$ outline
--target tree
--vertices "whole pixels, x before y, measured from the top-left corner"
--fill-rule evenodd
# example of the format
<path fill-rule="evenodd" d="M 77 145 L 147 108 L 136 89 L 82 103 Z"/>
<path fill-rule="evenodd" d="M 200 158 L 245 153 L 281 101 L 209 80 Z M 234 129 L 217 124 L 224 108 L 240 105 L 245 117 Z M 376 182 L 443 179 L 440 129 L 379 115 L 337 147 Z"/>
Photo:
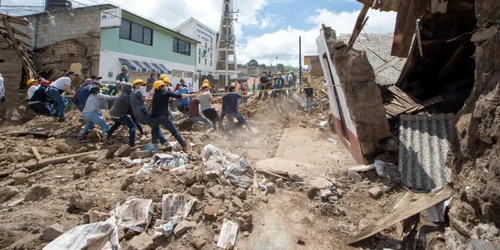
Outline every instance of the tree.
<path fill-rule="evenodd" d="M 259 65 L 257 61 L 254 59 L 250 60 L 247 64 L 247 66 L 258 66 Z"/>
<path fill-rule="evenodd" d="M 277 70 L 280 71 L 285 71 L 285 66 L 282 64 L 277 64 Z"/>

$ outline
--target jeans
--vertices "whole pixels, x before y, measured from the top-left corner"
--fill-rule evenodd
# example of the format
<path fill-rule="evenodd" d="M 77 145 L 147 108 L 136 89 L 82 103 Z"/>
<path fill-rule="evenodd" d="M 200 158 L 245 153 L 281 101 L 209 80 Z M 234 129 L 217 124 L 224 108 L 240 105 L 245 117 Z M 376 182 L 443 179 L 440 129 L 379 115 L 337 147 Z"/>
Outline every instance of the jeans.
<path fill-rule="evenodd" d="M 180 134 L 177 130 L 172 120 L 167 116 L 161 116 L 159 117 L 151 118 L 151 123 L 152 129 L 158 129 L 159 131 L 160 125 L 163 125 L 174 137 L 183 148 L 187 145 L 185 141 L 183 139 Z"/>
<path fill-rule="evenodd" d="M 84 127 L 82 131 L 82 135 L 87 134 L 88 132 L 94 125 L 95 124 L 99 125 L 102 129 L 102 133 L 104 134 L 108 133 L 108 126 L 106 122 L 99 113 L 95 112 L 84 112 L 86 113 L 82 113 L 81 118 L 85 121 L 87 121 L 87 123 L 85 127 Z"/>
<path fill-rule="evenodd" d="M 228 132 L 231 132 L 233 127 L 234 120 L 233 119 L 235 116 L 239 123 L 240 123 L 246 126 L 248 131 L 252 130 L 251 129 L 245 117 L 239 112 L 237 113 L 231 113 L 226 114 L 227 116 L 227 124 Z"/>
<path fill-rule="evenodd" d="M 198 122 L 202 122 L 210 126 L 210 127 L 214 127 L 214 126 L 206 117 L 199 115 L 195 117 L 190 117 L 189 119 L 194 122 L 194 128 L 198 128 Z"/>
<path fill-rule="evenodd" d="M 142 114 L 140 115 L 134 115 L 139 123 L 140 123 L 151 126 L 152 142 L 152 144 L 158 144 L 158 140 L 161 144 L 165 144 L 167 142 L 159 126 L 155 128 L 151 125 L 151 119 L 150 114 Z"/>
<path fill-rule="evenodd" d="M 177 108 L 181 113 L 187 113 L 189 110 L 189 105 L 183 104 L 180 102 L 179 101 Z"/>
<path fill-rule="evenodd" d="M 111 119 L 115 122 L 109 130 L 108 133 L 108 139 L 112 134 L 119 126 L 124 125 L 128 127 L 129 129 L 129 145 L 133 147 L 135 144 L 136 131 L 137 127 L 136 125 L 128 115 L 126 115 L 119 118 L 120 119 L 113 118 Z"/>
<path fill-rule="evenodd" d="M 28 104 L 28 107 L 31 109 L 38 115 L 52 116 L 54 113 L 50 103 L 45 102 L 40 102 L 36 103 Z"/>
<path fill-rule="evenodd" d="M 221 132 L 223 129 L 222 120 L 220 116 L 219 116 L 217 112 L 214 108 L 210 108 L 202 111 L 203 115 L 211 121 L 213 125 L 215 130 L 219 129 Z"/>
<path fill-rule="evenodd" d="M 313 108 L 312 105 L 312 97 L 308 96 L 306 96 L 306 111 L 310 113 L 311 113 Z"/>
<path fill-rule="evenodd" d="M 135 116 L 131 113 L 129 113 L 132 120 L 136 125 L 137 126 L 137 130 L 143 135 L 144 135 L 144 131 L 142 126 L 137 120 Z"/>
<path fill-rule="evenodd" d="M 49 87 L 46 92 L 46 94 L 56 102 L 57 106 L 57 111 L 56 111 L 58 114 L 60 119 L 63 119 L 64 117 L 65 109 L 67 104 L 65 99 L 63 98 L 58 89 L 57 89 L 53 87 Z"/>

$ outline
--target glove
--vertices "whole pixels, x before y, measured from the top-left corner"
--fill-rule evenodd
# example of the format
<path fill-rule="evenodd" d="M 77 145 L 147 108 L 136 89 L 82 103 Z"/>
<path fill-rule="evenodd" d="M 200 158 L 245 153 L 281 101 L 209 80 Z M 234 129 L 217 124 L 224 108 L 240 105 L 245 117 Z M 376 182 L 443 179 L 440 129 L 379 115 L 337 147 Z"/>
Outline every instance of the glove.
<path fill-rule="evenodd" d="M 5 101 L 5 97 L 3 97 L 0 99 L 0 103 L 6 102 Z"/>

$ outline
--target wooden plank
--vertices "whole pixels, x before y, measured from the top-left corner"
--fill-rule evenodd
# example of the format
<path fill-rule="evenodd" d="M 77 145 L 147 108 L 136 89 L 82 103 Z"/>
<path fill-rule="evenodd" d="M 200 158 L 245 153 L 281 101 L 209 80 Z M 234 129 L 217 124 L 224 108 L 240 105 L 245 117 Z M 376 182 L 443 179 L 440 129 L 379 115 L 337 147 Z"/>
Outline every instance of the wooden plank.
<path fill-rule="evenodd" d="M 43 159 L 42 158 L 37 149 L 35 148 L 37 147 L 31 147 L 31 149 L 34 155 L 37 160 L 37 162 L 39 162 Z"/>
<path fill-rule="evenodd" d="M 30 39 L 32 39 L 30 38 L 32 37 L 27 34 L 14 28 L 13 29 L 14 34 Z M 5 27 L 0 26 L 0 29 L 3 30 L 7 31 Z"/>
<path fill-rule="evenodd" d="M 22 53 L 14 33 L 13 30 L 13 29 L 7 17 L 5 16 L 3 16 L 3 23 L 10 37 L 10 39 L 13 44 L 14 49 L 15 49 L 18 54 L 18 56 L 22 58 L 23 57 L 23 53 Z M 26 72 L 28 77 L 32 78 L 34 73 L 32 70 L 24 60 L 21 60 L 23 66 Z"/>
<path fill-rule="evenodd" d="M 411 201 L 401 206 L 387 216 L 365 227 L 356 235 L 349 240 L 349 244 L 352 244 L 369 237 L 393 225 L 425 210 L 449 198 L 453 195 L 453 190 L 450 186 L 446 186 L 441 190 L 437 192 L 425 195 L 421 198 L 415 201 Z"/>
<path fill-rule="evenodd" d="M 363 22 L 361 26 L 357 31 L 357 32 L 351 35 L 351 39 L 353 36 L 354 38 L 350 44 L 349 44 L 347 48 L 344 52 L 343 54 L 345 54 L 353 47 L 356 40 L 359 35 L 366 24 L 369 18 L 370 17 L 366 17 Z"/>
<path fill-rule="evenodd" d="M 391 55 L 405 58 L 408 57 L 410 47 L 412 38 L 415 28 L 416 24 L 415 7 L 415 1 L 409 0 L 401 0 L 398 8 L 395 28 L 392 48 Z"/>
<path fill-rule="evenodd" d="M 86 152 L 82 153 L 74 154 L 63 156 L 46 159 L 42 159 L 42 160 L 36 163 L 29 164 L 22 166 L 25 168 L 29 170 L 40 167 L 43 167 L 52 164 L 64 163 L 73 158 L 76 158 L 84 156 L 91 154 L 96 154 L 100 151 L 89 151 L 91 152 Z"/>
<path fill-rule="evenodd" d="M 0 19 L 7 18 L 10 22 L 22 25 L 29 25 L 30 23 L 30 22 L 24 19 L 19 18 L 3 14 L 0 14 Z"/>
<path fill-rule="evenodd" d="M 452 56 L 444 67 L 440 72 L 437 78 L 440 82 L 441 81 L 447 78 L 450 72 L 462 57 L 463 52 L 472 44 L 467 40 L 466 39 L 459 47 Z"/>
<path fill-rule="evenodd" d="M 354 34 L 358 33 L 358 31 L 361 27 L 365 19 L 367 13 L 370 7 L 370 5 L 363 4 L 362 9 L 361 9 L 356 21 L 355 25 L 353 29 L 352 35 L 350 37 L 348 44 L 352 44 L 355 39 Z"/>

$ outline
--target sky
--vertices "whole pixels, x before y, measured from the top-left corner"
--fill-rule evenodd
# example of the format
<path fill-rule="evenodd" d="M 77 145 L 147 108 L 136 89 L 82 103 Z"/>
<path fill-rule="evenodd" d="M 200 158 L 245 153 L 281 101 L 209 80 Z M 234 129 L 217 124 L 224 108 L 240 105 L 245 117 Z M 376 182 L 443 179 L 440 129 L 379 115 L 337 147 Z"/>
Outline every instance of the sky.
<path fill-rule="evenodd" d="M 354 0 L 233 0 L 233 11 L 240 11 L 236 14 L 238 18 L 234 26 L 236 38 L 236 59 L 238 63 L 244 64 L 253 59 L 268 65 L 279 63 L 299 67 L 299 36 L 302 36 L 302 55 L 317 55 L 316 39 L 320 33 L 321 24 L 332 27 L 339 34 L 350 34 L 362 5 Z M 218 32 L 221 18 L 223 0 L 71 0 L 74 6 L 103 4 L 110 3 L 170 28 L 174 28 L 192 16 L 217 32 Z M 363 32 L 370 33 L 393 33 L 395 24 L 396 12 L 381 12 L 370 9 L 367 15 L 369 19 Z M 0 0 L 3 6 L 43 6 L 44 0 Z M 0 7 L 0 12 L 15 15 L 22 13 L 33 13 L 42 9 L 35 7 Z"/>

